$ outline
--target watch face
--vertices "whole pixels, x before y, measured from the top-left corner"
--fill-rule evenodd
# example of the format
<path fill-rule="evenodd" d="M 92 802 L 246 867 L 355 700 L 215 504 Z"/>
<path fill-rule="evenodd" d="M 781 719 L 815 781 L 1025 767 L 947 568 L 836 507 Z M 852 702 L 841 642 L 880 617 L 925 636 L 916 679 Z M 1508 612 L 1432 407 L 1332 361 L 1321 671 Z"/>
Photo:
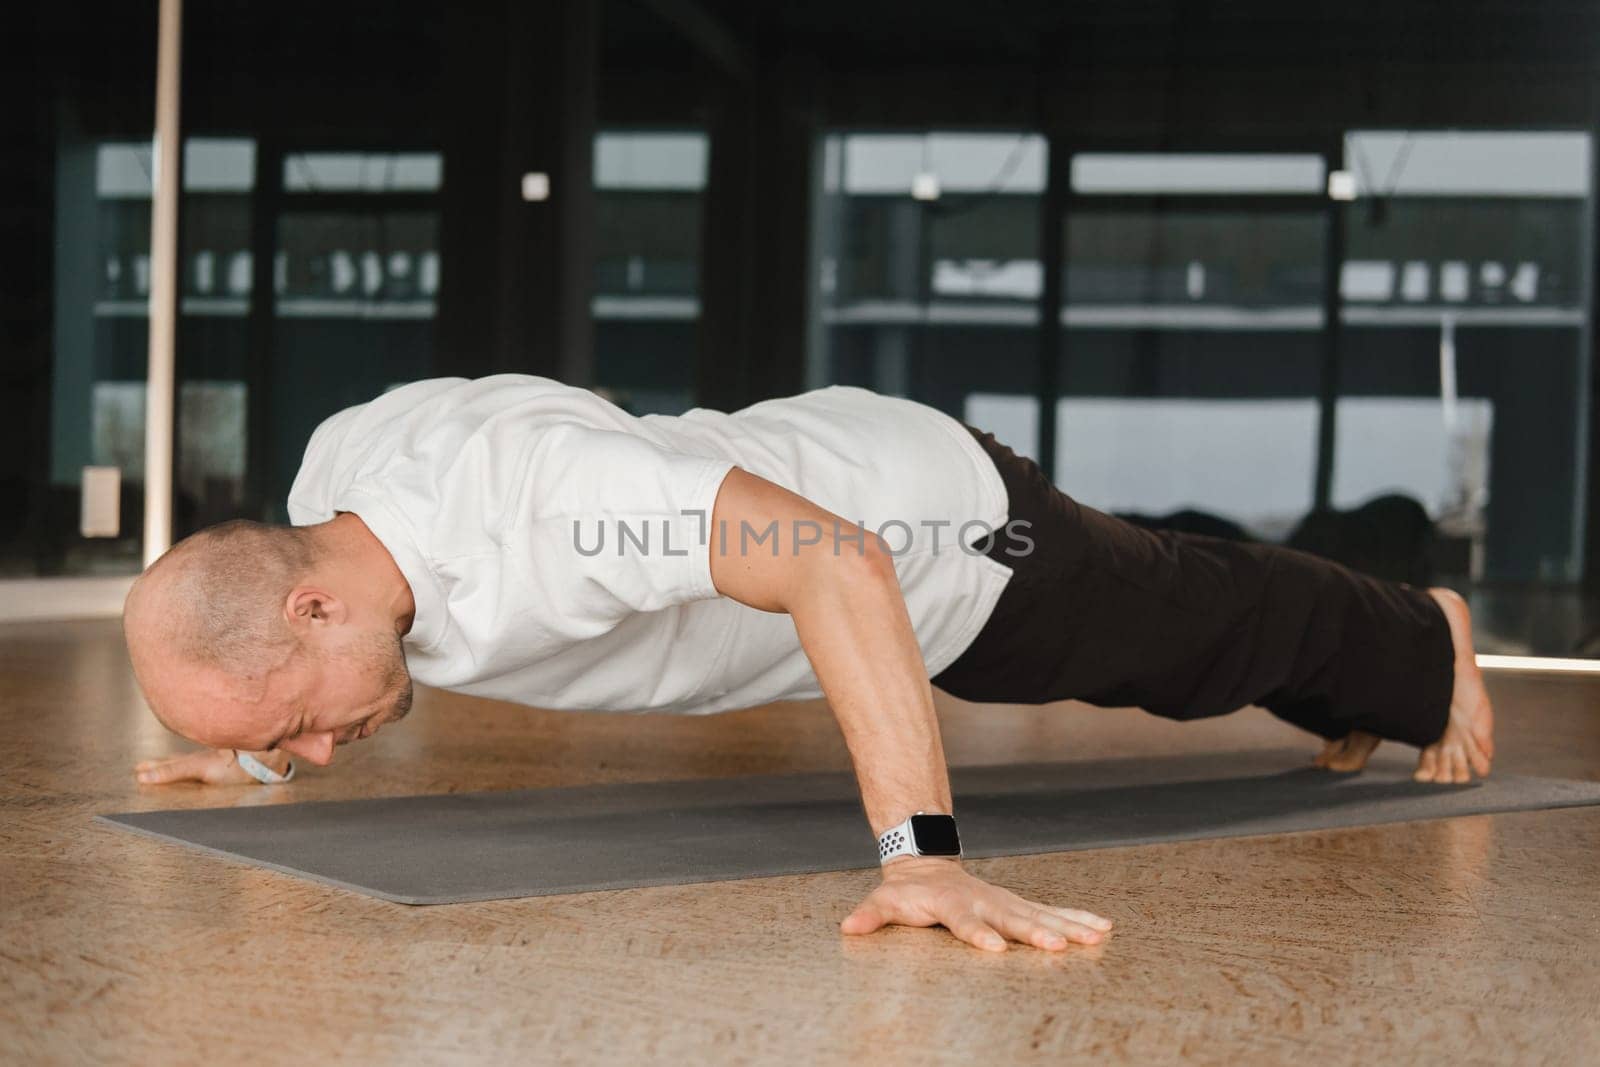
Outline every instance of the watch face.
<path fill-rule="evenodd" d="M 955 819 L 949 815 L 936 815 L 926 814 L 911 816 L 911 827 L 913 839 L 918 852 L 924 855 L 941 856 L 959 856 L 961 852 Z"/>

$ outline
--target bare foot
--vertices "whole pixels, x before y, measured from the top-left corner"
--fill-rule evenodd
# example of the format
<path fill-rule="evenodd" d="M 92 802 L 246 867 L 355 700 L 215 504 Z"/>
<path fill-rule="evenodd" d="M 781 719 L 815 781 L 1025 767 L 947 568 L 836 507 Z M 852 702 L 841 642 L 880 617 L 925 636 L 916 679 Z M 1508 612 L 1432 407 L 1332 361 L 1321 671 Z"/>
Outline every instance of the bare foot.
<path fill-rule="evenodd" d="M 1361 770 L 1382 740 L 1376 735 L 1360 731 L 1355 731 L 1343 738 L 1329 741 L 1313 761 L 1314 766 L 1337 772 L 1352 772 Z"/>
<path fill-rule="evenodd" d="M 1439 740 L 1423 749 L 1413 778 L 1418 781 L 1441 783 L 1465 783 L 1489 773 L 1494 752 L 1492 706 L 1473 652 L 1470 614 L 1467 604 L 1459 595 L 1448 589 L 1435 588 L 1427 590 L 1443 610 L 1448 621 L 1455 653 L 1454 684 L 1446 730 Z"/>

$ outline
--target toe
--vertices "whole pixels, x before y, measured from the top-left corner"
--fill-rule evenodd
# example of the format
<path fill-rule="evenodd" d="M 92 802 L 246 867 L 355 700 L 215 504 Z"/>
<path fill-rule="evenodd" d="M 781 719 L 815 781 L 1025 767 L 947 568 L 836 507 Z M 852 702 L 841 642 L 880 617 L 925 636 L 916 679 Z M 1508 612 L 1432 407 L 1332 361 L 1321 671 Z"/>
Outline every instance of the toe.
<path fill-rule="evenodd" d="M 1366 764 L 1372 752 L 1381 741 L 1374 735 L 1358 731 L 1341 739 L 1329 742 L 1315 761 L 1317 765 L 1334 771 L 1345 772 L 1361 770 Z"/>
<path fill-rule="evenodd" d="M 1467 762 L 1472 772 L 1479 777 L 1487 776 L 1491 768 L 1491 759 L 1469 733 L 1465 738 L 1465 754 Z"/>
<path fill-rule="evenodd" d="M 1370 757 L 1381 742 L 1378 736 L 1358 731 L 1349 738 L 1346 750 L 1346 770 L 1359 770 L 1364 768 Z"/>
<path fill-rule="evenodd" d="M 1494 754 L 1494 746 L 1492 720 L 1492 711 L 1486 716 L 1487 724 L 1482 720 L 1468 733 L 1472 740 L 1485 757 L 1492 759 Z"/>

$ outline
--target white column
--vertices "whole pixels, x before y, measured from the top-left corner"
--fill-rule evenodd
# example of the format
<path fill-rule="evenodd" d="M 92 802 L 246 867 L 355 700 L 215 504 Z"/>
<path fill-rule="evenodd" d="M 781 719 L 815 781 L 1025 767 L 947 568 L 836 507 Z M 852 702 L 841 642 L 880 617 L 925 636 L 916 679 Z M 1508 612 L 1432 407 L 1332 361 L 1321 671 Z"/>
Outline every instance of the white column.
<path fill-rule="evenodd" d="M 145 460 L 144 560 L 148 566 L 171 545 L 174 455 L 175 377 L 175 339 L 178 311 L 178 226 L 181 137 L 180 126 L 180 62 L 182 11 L 181 0 L 160 0 L 159 13 L 151 254 Z"/>

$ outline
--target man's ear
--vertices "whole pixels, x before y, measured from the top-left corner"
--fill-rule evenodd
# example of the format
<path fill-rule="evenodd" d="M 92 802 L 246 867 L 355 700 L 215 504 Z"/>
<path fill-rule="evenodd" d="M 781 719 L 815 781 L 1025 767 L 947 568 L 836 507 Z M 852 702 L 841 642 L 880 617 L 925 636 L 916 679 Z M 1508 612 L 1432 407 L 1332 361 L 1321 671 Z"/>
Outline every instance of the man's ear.
<path fill-rule="evenodd" d="M 285 619 L 292 627 L 342 624 L 348 619 L 349 607 L 343 600 L 323 588 L 315 586 L 298 586 L 290 592 L 285 604 Z"/>

